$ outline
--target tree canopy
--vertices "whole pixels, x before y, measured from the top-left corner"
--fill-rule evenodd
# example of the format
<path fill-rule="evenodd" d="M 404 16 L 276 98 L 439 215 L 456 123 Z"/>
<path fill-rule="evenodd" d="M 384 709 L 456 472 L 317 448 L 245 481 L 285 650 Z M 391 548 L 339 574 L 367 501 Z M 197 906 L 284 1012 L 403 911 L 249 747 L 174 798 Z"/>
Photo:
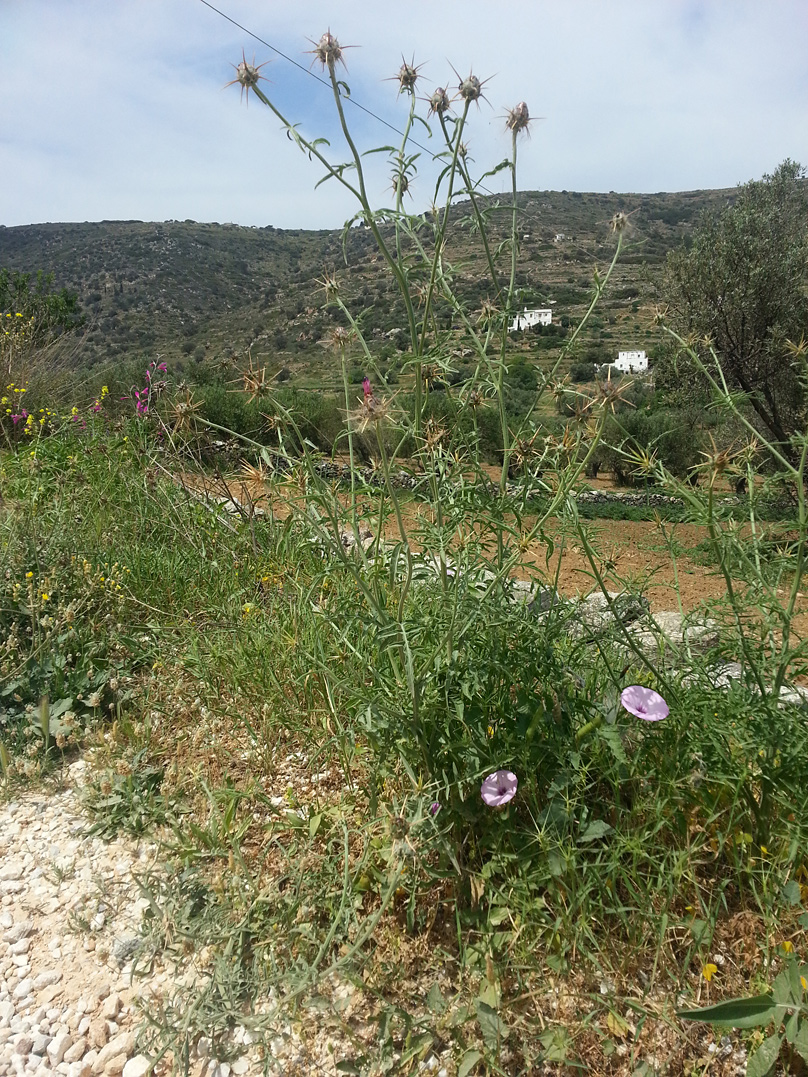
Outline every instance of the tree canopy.
<path fill-rule="evenodd" d="M 36 344 L 46 344 L 54 338 L 83 324 L 84 320 L 79 304 L 77 295 L 65 289 L 53 291 L 53 275 L 39 271 L 34 279 L 30 273 L 11 272 L 7 269 L 0 269 L 0 313 L 22 314 L 25 319 L 33 318 L 33 339 Z"/>
<path fill-rule="evenodd" d="M 743 391 L 765 433 L 784 444 L 803 427 L 804 373 L 797 365 L 787 342 L 798 343 L 808 332 L 808 185 L 803 167 L 787 159 L 773 174 L 740 187 L 736 200 L 717 217 L 704 217 L 688 246 L 668 255 L 665 283 L 672 325 L 682 336 L 698 341 L 698 347 L 713 345 L 730 389 Z"/>

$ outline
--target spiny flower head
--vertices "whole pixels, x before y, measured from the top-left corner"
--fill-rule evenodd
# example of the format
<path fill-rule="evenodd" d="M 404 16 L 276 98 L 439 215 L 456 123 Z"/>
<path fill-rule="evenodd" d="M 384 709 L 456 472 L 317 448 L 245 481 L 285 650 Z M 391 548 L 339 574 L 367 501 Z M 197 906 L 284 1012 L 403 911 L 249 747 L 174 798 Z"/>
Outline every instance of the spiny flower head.
<path fill-rule="evenodd" d="M 409 192 L 409 176 L 404 172 L 399 172 L 392 175 L 392 188 L 395 193 L 403 195 Z"/>
<path fill-rule="evenodd" d="M 437 87 L 428 99 L 429 107 L 429 114 L 436 114 L 441 115 L 450 109 L 450 100 L 446 89 L 442 87 Z"/>
<path fill-rule="evenodd" d="M 467 103 L 478 102 L 483 97 L 482 88 L 488 80 L 481 81 L 477 76 L 470 72 L 468 76 L 462 79 L 455 69 L 455 73 L 459 79 L 458 92 L 460 97 Z"/>
<path fill-rule="evenodd" d="M 308 50 L 315 56 L 315 61 L 319 61 L 325 70 L 326 66 L 332 72 L 338 63 L 346 64 L 343 58 L 343 49 L 336 37 L 328 29 L 321 37 L 317 43 L 309 39 L 316 47 L 312 50 Z"/>
<path fill-rule="evenodd" d="M 416 82 L 419 76 L 418 73 L 421 65 L 415 66 L 414 59 L 408 64 L 402 56 L 402 64 L 395 77 L 399 84 L 399 92 L 413 94 Z"/>
<path fill-rule="evenodd" d="M 506 129 L 515 133 L 528 130 L 530 119 L 528 107 L 523 100 L 507 112 L 506 119 Z"/>
<path fill-rule="evenodd" d="M 248 101 L 250 89 L 255 89 L 260 79 L 266 80 L 264 76 L 260 75 L 260 69 L 270 61 L 266 61 L 262 64 L 256 66 L 254 56 L 252 64 L 248 63 L 243 49 L 242 52 L 243 60 L 237 65 L 233 65 L 236 71 L 236 78 L 227 83 L 225 88 L 238 83 L 241 87 L 241 97 L 243 98 L 246 89 Z"/>

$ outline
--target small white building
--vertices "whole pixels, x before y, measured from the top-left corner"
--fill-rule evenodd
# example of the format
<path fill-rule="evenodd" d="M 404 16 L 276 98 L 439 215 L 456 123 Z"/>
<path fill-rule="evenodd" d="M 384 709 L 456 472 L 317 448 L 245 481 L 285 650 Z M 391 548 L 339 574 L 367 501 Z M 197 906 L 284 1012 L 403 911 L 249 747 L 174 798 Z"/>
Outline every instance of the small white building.
<path fill-rule="evenodd" d="M 636 373 L 648 370 L 648 358 L 645 350 L 627 350 L 618 352 L 618 359 L 613 365 L 620 373 Z"/>
<path fill-rule="evenodd" d="M 531 309 L 525 308 L 523 312 L 516 314 L 513 322 L 509 327 L 509 332 L 520 331 L 524 331 L 535 327 L 539 325 L 548 326 L 552 324 L 552 310 L 548 308 L 546 309 Z"/>

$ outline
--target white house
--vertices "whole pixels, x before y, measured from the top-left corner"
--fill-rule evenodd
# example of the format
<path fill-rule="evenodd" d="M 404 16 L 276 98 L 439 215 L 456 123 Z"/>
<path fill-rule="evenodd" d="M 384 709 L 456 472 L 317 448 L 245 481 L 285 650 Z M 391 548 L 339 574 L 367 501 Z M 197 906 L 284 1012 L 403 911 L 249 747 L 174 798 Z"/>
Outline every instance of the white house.
<path fill-rule="evenodd" d="M 618 371 L 622 373 L 637 373 L 648 369 L 648 359 L 645 350 L 628 350 L 619 352 L 617 361 L 613 364 Z"/>
<path fill-rule="evenodd" d="M 538 325 L 547 326 L 551 325 L 552 321 L 552 309 L 531 309 L 525 308 L 523 312 L 516 314 L 513 322 L 509 327 L 509 331 L 523 331 L 534 327 Z"/>

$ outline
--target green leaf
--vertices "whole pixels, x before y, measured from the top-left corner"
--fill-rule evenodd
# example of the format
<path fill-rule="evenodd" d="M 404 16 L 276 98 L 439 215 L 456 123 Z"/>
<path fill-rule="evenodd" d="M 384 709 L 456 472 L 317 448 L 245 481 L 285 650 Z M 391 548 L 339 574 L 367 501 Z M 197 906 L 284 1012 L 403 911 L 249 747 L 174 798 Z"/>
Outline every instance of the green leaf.
<path fill-rule="evenodd" d="M 597 732 L 599 736 L 607 745 L 616 761 L 627 766 L 628 762 L 620 734 L 616 726 L 612 725 L 602 725 Z"/>
<path fill-rule="evenodd" d="M 477 1019 L 486 1045 L 490 1052 L 494 1052 L 498 1050 L 502 1041 L 508 1036 L 508 1030 L 496 1010 L 484 1002 L 478 1001 L 476 1007 Z"/>
<path fill-rule="evenodd" d="M 799 919 L 799 924 L 804 930 L 808 930 L 808 912 L 802 914 Z"/>
<path fill-rule="evenodd" d="M 593 820 L 589 824 L 584 832 L 578 838 L 579 843 L 590 842 L 601 838 L 613 830 L 612 826 L 603 820 Z"/>
<path fill-rule="evenodd" d="M 458 1066 L 457 1073 L 457 1077 L 468 1077 L 471 1071 L 483 1057 L 482 1053 L 476 1050 L 470 1050 L 465 1053 Z"/>
<path fill-rule="evenodd" d="M 345 1060 L 337 1063 L 335 1069 L 336 1067 L 337 1072 L 354 1075 L 361 1075 L 361 1070 L 355 1063 Z"/>
<path fill-rule="evenodd" d="M 690 930 L 696 945 L 700 945 L 707 940 L 709 932 L 709 927 L 708 923 L 701 919 L 695 918 L 690 925 Z"/>
<path fill-rule="evenodd" d="M 773 1035 L 764 1041 L 755 1053 L 749 1060 L 746 1073 L 748 1077 L 765 1077 L 773 1068 L 780 1053 L 783 1037 L 778 1035 Z"/>
<path fill-rule="evenodd" d="M 436 1014 L 442 1014 L 446 1008 L 446 1004 L 440 989 L 437 983 L 433 983 L 426 998 L 426 1004 L 430 1011 Z"/>
<path fill-rule="evenodd" d="M 549 1063 L 564 1063 L 568 1055 L 568 1037 L 566 1029 L 560 1026 L 556 1026 L 546 1030 L 538 1037 L 544 1049 L 541 1056 L 542 1062 Z"/>
<path fill-rule="evenodd" d="M 793 986 L 789 968 L 786 968 L 775 978 L 772 984 L 772 995 L 774 1002 L 780 1005 L 786 1005 L 799 1000 L 799 994 L 795 1000 L 792 988 Z"/>
<path fill-rule="evenodd" d="M 741 1028 L 752 1028 L 766 1025 L 783 1011 L 774 1001 L 772 995 L 764 994 L 743 999 L 736 999 L 700 1009 L 684 1011 L 677 1011 L 676 1015 L 681 1019 L 688 1020 L 703 1021 L 714 1025 Z"/>
<path fill-rule="evenodd" d="M 323 816 L 321 812 L 309 818 L 309 837 L 312 838 L 316 835 L 320 827 Z"/>
<path fill-rule="evenodd" d="M 801 894 L 800 887 L 796 880 L 791 879 L 782 887 L 781 895 L 785 903 L 793 907 L 801 905 Z"/>
<path fill-rule="evenodd" d="M 794 1044 L 800 1025 L 799 1013 L 795 1011 L 790 1014 L 786 1020 L 785 1025 L 785 1036 L 789 1044 Z"/>
<path fill-rule="evenodd" d="M 800 1055 L 802 1059 L 808 1062 L 808 1022 L 802 1021 L 793 1042 L 794 1049 Z"/>

